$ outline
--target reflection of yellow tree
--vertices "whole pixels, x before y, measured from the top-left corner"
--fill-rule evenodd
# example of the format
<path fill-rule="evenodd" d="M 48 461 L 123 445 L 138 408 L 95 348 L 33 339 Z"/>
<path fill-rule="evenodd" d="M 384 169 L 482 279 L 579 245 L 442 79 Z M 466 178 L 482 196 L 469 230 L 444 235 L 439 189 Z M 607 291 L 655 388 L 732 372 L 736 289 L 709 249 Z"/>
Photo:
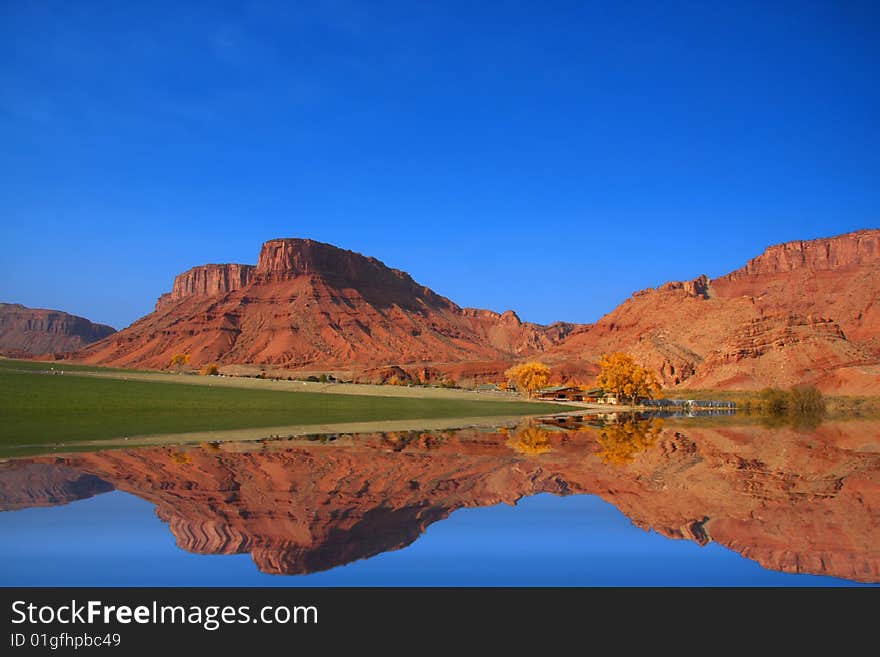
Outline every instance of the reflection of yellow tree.
<path fill-rule="evenodd" d="M 662 426 L 662 419 L 652 419 L 638 420 L 633 418 L 624 420 L 605 426 L 600 432 L 598 440 L 603 449 L 602 456 L 603 462 L 618 465 L 624 465 L 632 461 L 636 454 L 646 450 L 655 444 Z"/>
<path fill-rule="evenodd" d="M 171 460 L 180 465 L 187 465 L 192 463 L 191 456 L 187 453 L 183 451 L 176 451 L 171 453 Z"/>
<path fill-rule="evenodd" d="M 395 451 L 401 451 L 419 438 L 419 434 L 415 432 L 400 431 L 402 432 L 391 431 L 382 433 L 382 445 Z"/>
<path fill-rule="evenodd" d="M 551 451 L 552 447 L 550 441 L 550 432 L 535 426 L 528 426 L 517 430 L 512 434 L 506 443 L 507 446 L 516 451 L 526 455 L 539 455 Z"/>

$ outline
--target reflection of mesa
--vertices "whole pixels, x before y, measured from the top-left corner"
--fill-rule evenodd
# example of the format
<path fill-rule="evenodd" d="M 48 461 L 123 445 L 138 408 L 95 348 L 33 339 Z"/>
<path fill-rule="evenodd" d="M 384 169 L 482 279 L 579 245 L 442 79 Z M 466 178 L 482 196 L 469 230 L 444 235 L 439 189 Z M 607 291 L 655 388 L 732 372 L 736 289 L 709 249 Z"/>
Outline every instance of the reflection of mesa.
<path fill-rule="evenodd" d="M 206 554 L 250 553 L 259 569 L 268 573 L 310 573 L 409 545 L 431 524 L 459 508 L 487 506 L 542 492 L 558 494 L 593 493 L 614 504 L 637 525 L 672 538 L 718 542 L 771 569 L 832 575 L 867 582 L 880 582 L 880 502 L 880 455 L 858 450 L 880 432 L 880 422 L 827 422 L 807 437 L 789 428 L 768 430 L 757 426 L 692 427 L 667 420 L 660 431 L 641 437 L 627 433 L 615 448 L 627 453 L 622 463 L 608 463 L 600 427 L 563 432 L 556 427 L 527 427 L 496 434 L 468 430 L 438 433 L 369 434 L 325 445 L 301 441 L 269 442 L 262 451 L 231 451 L 257 448 L 252 444 L 223 444 L 219 451 L 203 448 L 149 448 L 27 459 L 0 464 L 0 509 L 58 504 L 100 493 L 112 486 L 152 502 L 184 550 Z"/>

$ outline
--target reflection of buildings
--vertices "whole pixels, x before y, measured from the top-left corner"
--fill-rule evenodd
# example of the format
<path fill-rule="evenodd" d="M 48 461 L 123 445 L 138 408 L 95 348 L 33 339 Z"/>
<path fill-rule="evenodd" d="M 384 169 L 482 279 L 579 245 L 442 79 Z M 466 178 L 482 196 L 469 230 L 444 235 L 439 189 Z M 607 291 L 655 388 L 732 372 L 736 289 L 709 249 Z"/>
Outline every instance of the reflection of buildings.
<path fill-rule="evenodd" d="M 659 415 L 667 417 L 686 417 L 736 415 L 736 403 L 731 401 L 679 399 L 642 400 L 641 405 L 655 411 Z"/>
<path fill-rule="evenodd" d="M 865 581 L 880 581 L 880 454 L 862 449 L 880 436 L 880 423 L 825 423 L 810 435 L 787 428 L 769 430 L 759 426 L 689 427 L 666 422 L 649 448 L 634 452 L 624 468 L 604 464 L 600 428 L 583 425 L 537 433 L 533 444 L 551 447 L 537 456 L 508 447 L 517 434 L 464 430 L 454 433 L 402 432 L 393 436 L 373 434 L 327 442 L 291 441 L 196 447 L 158 447 L 25 459 L 0 464 L 0 509 L 70 502 L 116 487 L 153 503 L 183 549 L 206 554 L 249 553 L 264 572 L 294 574 L 322 570 L 411 544 L 430 525 L 458 508 L 488 506 L 543 492 L 558 494 L 593 493 L 614 504 L 636 524 L 673 538 L 720 543 L 772 569 L 835 575 Z"/>

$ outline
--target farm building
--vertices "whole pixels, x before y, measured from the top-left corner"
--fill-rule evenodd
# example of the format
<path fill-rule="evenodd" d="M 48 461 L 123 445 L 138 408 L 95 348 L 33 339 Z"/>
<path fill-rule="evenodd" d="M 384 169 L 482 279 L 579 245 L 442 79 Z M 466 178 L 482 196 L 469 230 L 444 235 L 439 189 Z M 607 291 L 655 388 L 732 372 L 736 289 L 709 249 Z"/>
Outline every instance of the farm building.
<path fill-rule="evenodd" d="M 535 394 L 536 399 L 559 401 L 583 401 L 583 393 L 579 387 L 575 386 L 553 386 L 537 390 Z"/>
<path fill-rule="evenodd" d="M 614 405 L 618 404 L 618 399 L 613 394 L 607 393 L 602 388 L 597 388 L 588 390 L 583 393 L 583 401 L 602 404 L 610 404 Z"/>

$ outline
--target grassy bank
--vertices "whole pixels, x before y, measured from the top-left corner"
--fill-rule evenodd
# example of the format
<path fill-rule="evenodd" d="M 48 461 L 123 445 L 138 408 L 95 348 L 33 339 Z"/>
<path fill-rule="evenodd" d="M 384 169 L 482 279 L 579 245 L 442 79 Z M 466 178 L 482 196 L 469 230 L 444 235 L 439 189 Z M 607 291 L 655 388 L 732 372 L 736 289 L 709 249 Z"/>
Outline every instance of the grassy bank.
<path fill-rule="evenodd" d="M 67 371 L 62 377 L 0 369 L 0 445 L 18 445 L 107 439 L 128 436 L 343 422 L 537 414 L 566 410 L 558 405 L 511 402 L 364 396 L 215 387 L 81 376 Z"/>

